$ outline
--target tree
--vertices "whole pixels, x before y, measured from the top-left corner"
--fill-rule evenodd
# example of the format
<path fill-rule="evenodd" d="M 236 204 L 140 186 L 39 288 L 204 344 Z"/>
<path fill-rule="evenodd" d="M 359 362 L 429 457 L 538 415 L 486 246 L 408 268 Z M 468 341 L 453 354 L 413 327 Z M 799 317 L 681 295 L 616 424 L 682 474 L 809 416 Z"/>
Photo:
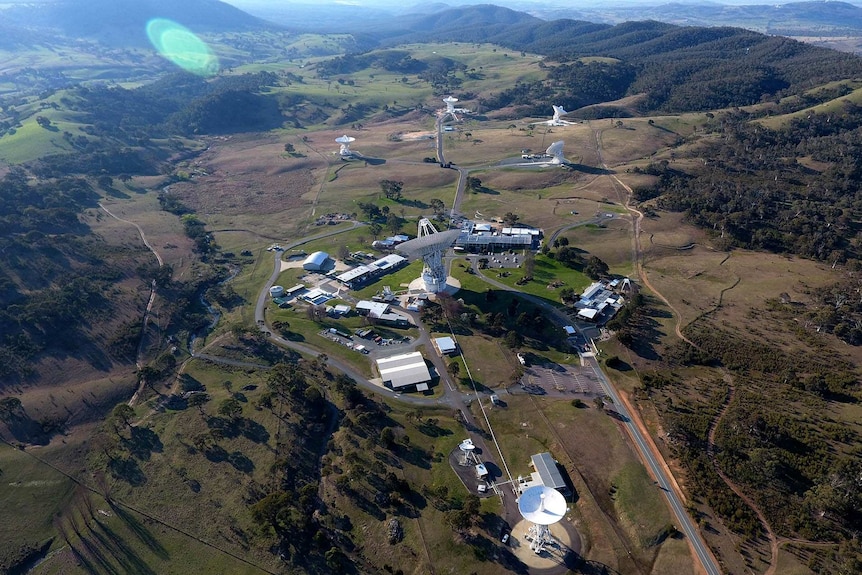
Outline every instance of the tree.
<path fill-rule="evenodd" d="M 348 246 L 341 244 L 337 250 L 337 258 L 342 261 L 346 260 L 350 256 L 350 252 Z"/>
<path fill-rule="evenodd" d="M 233 421 L 239 418 L 242 412 L 242 406 L 238 400 L 229 397 L 221 402 L 218 409 L 218 413 L 229 418 Z"/>
<path fill-rule="evenodd" d="M 294 153 L 295 149 L 294 145 L 290 143 L 286 143 L 285 145 L 284 143 L 284 151 L 290 154 Z"/>
<path fill-rule="evenodd" d="M 513 227 L 516 223 L 520 219 L 519 216 L 511 212 L 507 212 L 503 217 L 503 223 L 509 227 Z"/>
<path fill-rule="evenodd" d="M 402 219 L 394 213 L 390 213 L 387 218 L 386 223 L 386 227 L 393 235 L 398 233 L 400 231 L 402 224 Z"/>
<path fill-rule="evenodd" d="M 435 215 L 435 219 L 442 220 L 445 209 L 445 205 L 443 201 L 437 198 L 432 198 L 429 203 Z"/>
<path fill-rule="evenodd" d="M 446 512 L 445 519 L 450 526 L 457 531 L 463 531 L 467 529 L 471 526 L 473 518 L 470 515 L 464 508 L 459 510 L 451 510 Z"/>
<path fill-rule="evenodd" d="M 476 192 L 481 191 L 483 187 L 482 185 L 482 181 L 477 177 L 472 176 L 468 176 L 466 181 L 466 185 L 467 189 Z"/>
<path fill-rule="evenodd" d="M 101 189 L 109 189 L 113 187 L 113 178 L 109 175 L 100 175 L 97 179 L 97 183 Z"/>
<path fill-rule="evenodd" d="M 387 199 L 398 201 L 402 198 L 403 182 L 399 182 L 386 179 L 379 182 L 382 192 Z"/>
<path fill-rule="evenodd" d="M 44 116 L 40 116 L 42 115 L 36 117 L 36 121 L 39 126 L 43 128 L 49 128 L 52 124 L 50 119 Z"/>
<path fill-rule="evenodd" d="M 387 426 L 382 429 L 380 433 L 380 442 L 383 446 L 388 447 L 392 446 L 395 440 L 395 436 L 392 428 Z"/>
<path fill-rule="evenodd" d="M 609 271 L 608 265 L 596 256 L 591 256 L 588 260 L 584 268 L 584 273 L 594 280 L 598 280 L 599 278 L 607 275 Z"/>
<path fill-rule="evenodd" d="M 131 420 L 135 415 L 135 411 L 127 404 L 123 403 L 116 406 L 112 411 L 112 418 L 121 423 L 125 427 L 129 427 Z"/>
<path fill-rule="evenodd" d="M 190 407 L 197 407 L 202 417 L 203 415 L 203 406 L 209 401 L 209 397 L 206 393 L 201 392 L 197 393 L 193 393 L 188 399 L 186 404 Z"/>
<path fill-rule="evenodd" d="M 22 410 L 22 402 L 16 397 L 5 397 L 0 400 L 0 421 L 8 421 L 20 415 Z"/>
<path fill-rule="evenodd" d="M 453 361 L 448 364 L 447 369 L 449 373 L 453 378 L 457 378 L 460 372 L 460 365 L 458 361 Z"/>
<path fill-rule="evenodd" d="M 604 406 L 605 406 L 603 398 L 600 396 L 596 396 L 593 401 L 595 405 L 596 409 L 600 410 L 600 411 L 604 410 Z"/>
<path fill-rule="evenodd" d="M 378 238 L 382 230 L 382 227 L 379 223 L 375 222 L 369 226 L 369 230 L 373 238 Z"/>
<path fill-rule="evenodd" d="M 517 332 L 513 331 L 509 331 L 506 335 L 504 341 L 507 347 L 514 349 L 519 347 L 523 344 L 523 339 L 521 335 Z"/>
<path fill-rule="evenodd" d="M 474 494 L 470 493 L 465 497 L 464 501 L 464 505 L 463 509 L 473 518 L 477 517 L 479 513 L 480 509 L 480 501 L 479 497 Z"/>

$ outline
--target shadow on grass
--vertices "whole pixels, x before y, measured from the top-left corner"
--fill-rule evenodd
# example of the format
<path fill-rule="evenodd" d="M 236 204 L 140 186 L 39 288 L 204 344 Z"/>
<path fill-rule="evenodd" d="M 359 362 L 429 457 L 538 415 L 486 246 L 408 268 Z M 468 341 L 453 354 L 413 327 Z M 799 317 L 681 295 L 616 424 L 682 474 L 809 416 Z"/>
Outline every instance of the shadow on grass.
<path fill-rule="evenodd" d="M 131 438 L 122 440 L 125 448 L 129 450 L 130 454 L 134 457 L 141 460 L 148 460 L 153 452 L 158 453 L 163 452 L 163 445 L 158 435 L 149 428 L 135 427 L 130 428 Z"/>
<path fill-rule="evenodd" d="M 97 518 L 95 522 L 98 529 L 94 529 L 88 522 L 87 526 L 90 532 L 99 542 L 113 557 L 120 565 L 124 573 L 131 575 L 156 575 L 156 573 L 124 540 L 120 535 L 98 520 Z"/>
<path fill-rule="evenodd" d="M 109 500 L 108 503 L 112 510 L 124 523 L 129 530 L 151 551 L 161 559 L 165 560 L 169 559 L 170 555 L 165 548 L 145 526 L 135 517 L 133 513 Z"/>
<path fill-rule="evenodd" d="M 227 456 L 227 461 L 237 470 L 247 474 L 252 472 L 255 467 L 253 462 L 245 455 L 238 451 L 234 451 Z"/>
<path fill-rule="evenodd" d="M 398 444 L 396 448 L 396 454 L 403 460 L 410 464 L 423 469 L 431 469 L 431 457 L 429 453 L 422 449 L 414 446 L 407 446 Z"/>
<path fill-rule="evenodd" d="M 147 479 L 136 460 L 131 457 L 127 459 L 120 458 L 111 460 L 108 466 L 111 473 L 115 478 L 125 481 L 132 486 L 137 487 L 145 484 Z"/>

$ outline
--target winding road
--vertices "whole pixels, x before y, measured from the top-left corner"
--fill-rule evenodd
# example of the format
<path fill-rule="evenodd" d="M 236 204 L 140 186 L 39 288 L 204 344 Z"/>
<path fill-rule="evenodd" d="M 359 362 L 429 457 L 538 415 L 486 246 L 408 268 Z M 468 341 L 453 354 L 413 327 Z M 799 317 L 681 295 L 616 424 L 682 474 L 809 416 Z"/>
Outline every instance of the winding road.
<path fill-rule="evenodd" d="M 583 354 L 582 358 L 593 370 L 605 393 L 611 400 L 622 417 L 621 423 L 631 438 L 639 455 L 663 492 L 676 519 L 680 530 L 686 537 L 704 572 L 708 575 L 720 575 L 721 569 L 686 510 L 681 491 L 642 422 L 639 414 L 617 391 L 605 375 L 598 360 L 591 354 Z M 288 340 L 272 333 L 266 322 L 265 312 L 270 288 L 275 282 L 281 271 L 281 251 L 275 251 L 272 274 L 261 290 L 255 309 L 255 320 L 258 327 L 268 335 L 272 342 L 316 358 L 321 353 L 310 346 Z M 570 318 L 554 305 L 540 298 L 521 292 L 485 276 L 477 271 L 477 275 L 494 287 L 517 293 L 522 298 L 545 310 L 550 318 L 560 327 L 572 324 Z M 444 389 L 444 398 L 432 399 L 416 396 L 398 396 L 399 401 L 414 405 L 447 404 L 457 409 L 463 405 L 464 395 L 448 384 Z M 643 214 L 630 206 L 627 199 L 625 205 L 633 215 L 634 233 L 633 258 L 642 282 L 674 309 L 649 283 L 642 266 L 639 236 Z M 366 377 L 351 366 L 331 356 L 327 361 L 329 365 L 351 377 L 362 387 L 378 393 L 383 391 L 380 387 L 369 382 Z M 457 213 L 464 190 L 468 169 L 458 168 L 460 175 L 455 199 L 452 208 L 452 214 Z M 289 250 L 308 242 L 340 233 L 354 228 L 348 228 L 317 235 L 290 243 L 284 249 Z M 443 161 L 441 131 L 442 119 L 438 117 L 438 158 Z M 596 151 L 602 168 L 600 138 L 596 130 Z M 615 183 L 631 194 L 631 190 L 614 175 L 609 174 Z M 677 322 L 677 334 L 686 341 Z M 461 410 L 468 417 L 472 417 L 469 410 Z M 583 222 L 566 227 L 575 227 L 589 222 Z M 447 375 L 442 370 L 441 379 Z M 598 218 L 591 223 L 599 223 Z"/>

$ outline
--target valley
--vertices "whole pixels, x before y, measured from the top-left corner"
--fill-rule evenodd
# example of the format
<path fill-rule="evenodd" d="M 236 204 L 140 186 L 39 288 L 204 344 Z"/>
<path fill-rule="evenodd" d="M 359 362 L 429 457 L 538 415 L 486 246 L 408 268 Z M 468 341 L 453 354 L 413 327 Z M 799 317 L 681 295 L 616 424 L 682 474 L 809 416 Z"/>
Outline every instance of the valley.
<path fill-rule="evenodd" d="M 209 573 L 702 573 L 839 573 L 860 563 L 855 514 L 859 427 L 858 239 L 855 158 L 862 65 L 852 56 L 832 55 L 816 70 L 799 68 L 829 53 L 776 38 L 631 23 L 583 37 L 566 55 L 523 40 L 528 22 L 486 26 L 474 41 L 429 40 L 355 52 L 355 37 L 267 31 L 222 31 L 207 37 L 228 64 L 212 79 L 172 73 L 148 51 L 114 52 L 124 80 L 109 84 L 79 76 L 46 92 L 38 81 L 2 85 L 3 232 L 0 265 L 0 421 L 3 521 L 0 571 L 12 573 L 187 573 L 189 564 Z M 433 296 L 421 310 L 408 309 L 422 266 L 418 261 L 353 289 L 301 266 L 307 255 L 323 250 L 340 273 L 391 253 L 375 242 L 402 233 L 414 237 L 423 216 L 443 231 L 471 219 L 483 225 L 541 230 L 539 249 L 489 254 L 448 250 L 445 260 L 454 294 Z M 520 530 L 512 482 L 531 475 L 530 456 L 551 453 L 571 490 L 562 522 L 576 537 L 559 555 L 534 553 Z M 397 352 L 356 334 L 366 328 L 421 354 L 432 375 L 427 392 L 388 389 L 374 360 Z M 577 301 L 595 279 L 635 285 L 617 315 L 600 326 L 577 320 Z M 364 315 L 335 316 L 326 306 L 355 306 L 388 290 L 409 299 L 393 308 L 411 318 L 407 328 L 388 327 Z M 754 73 L 710 61 L 701 74 L 674 84 L 713 50 L 771 52 L 786 49 Z M 470 436 L 492 470 L 488 493 L 476 492 L 458 473 L 458 445 Z M 270 286 L 334 290 L 325 306 L 292 299 L 274 303 Z M 458 342 L 456 355 L 443 356 L 429 341 L 446 335 Z M 51 68 L 37 51 L 19 56 L 37 69 Z M 552 105 L 566 105 L 568 122 L 551 125 Z M 554 164 L 544 151 L 562 140 L 564 161 Z M 446 115 L 442 98 L 450 94 L 464 110 Z M 140 56 L 153 65 L 142 74 L 131 65 Z M 152 286 L 156 291 L 146 326 L 141 327 Z M 335 138 L 354 137 L 345 156 Z"/>

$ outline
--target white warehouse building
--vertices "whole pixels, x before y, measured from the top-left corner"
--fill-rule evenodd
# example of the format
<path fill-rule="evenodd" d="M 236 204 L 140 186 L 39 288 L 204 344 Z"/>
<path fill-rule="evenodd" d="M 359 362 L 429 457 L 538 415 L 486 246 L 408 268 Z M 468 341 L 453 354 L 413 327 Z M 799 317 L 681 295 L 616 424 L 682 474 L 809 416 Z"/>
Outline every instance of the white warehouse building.
<path fill-rule="evenodd" d="M 378 359 L 376 363 L 384 386 L 397 391 L 415 385 L 417 391 L 428 391 L 431 375 L 423 357 L 419 351 Z"/>
<path fill-rule="evenodd" d="M 310 271 L 322 271 L 330 260 L 329 255 L 325 252 L 321 251 L 317 251 L 308 256 L 303 263 L 303 269 Z"/>

